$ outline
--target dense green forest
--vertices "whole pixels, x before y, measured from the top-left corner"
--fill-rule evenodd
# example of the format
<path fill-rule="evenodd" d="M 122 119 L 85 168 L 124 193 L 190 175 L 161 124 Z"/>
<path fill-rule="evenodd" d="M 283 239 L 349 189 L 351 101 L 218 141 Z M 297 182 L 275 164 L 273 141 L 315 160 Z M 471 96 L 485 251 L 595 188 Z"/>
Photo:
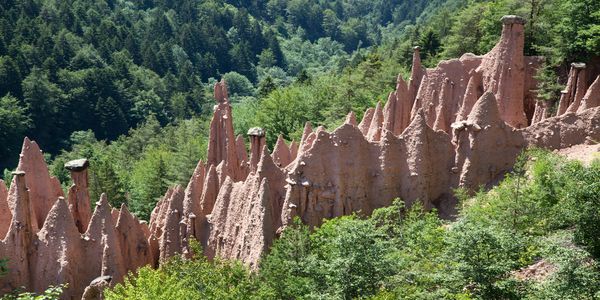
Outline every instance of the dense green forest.
<path fill-rule="evenodd" d="M 151 114 L 163 125 L 196 116 L 209 114 L 212 103 L 209 91 L 216 78 L 229 78 L 233 94 L 243 97 L 255 97 L 259 91 L 265 94 L 275 86 L 289 84 L 299 74 L 322 72 L 347 65 L 352 51 L 379 44 L 384 28 L 399 28 L 414 21 L 427 6 L 427 1 L 388 0 L 334 1 L 285 0 L 255 1 L 192 0 L 172 1 L 167 0 L 103 1 L 72 0 L 68 1 L 5 0 L 0 3 L 0 114 L 3 118 L 0 124 L 0 169 L 15 166 L 15 155 L 25 134 L 36 141 L 51 155 L 71 146 L 70 134 L 75 131 L 92 130 L 96 138 L 111 141 L 143 122 Z"/>
<path fill-rule="evenodd" d="M 456 191 L 460 199 L 460 212 L 457 220 L 449 222 L 440 219 L 435 211 L 426 212 L 417 204 L 407 210 L 399 199 L 393 206 L 376 210 L 369 218 L 356 215 L 329 220 L 313 231 L 299 221 L 286 229 L 264 257 L 257 272 L 250 272 L 238 262 L 220 261 L 208 262 L 201 255 L 192 260 L 173 259 L 156 270 L 146 266 L 112 290 L 104 292 L 108 299 L 490 299 L 597 299 L 600 295 L 600 245 L 598 237 L 600 222 L 600 160 L 587 167 L 540 150 L 532 150 L 521 157 L 514 171 L 498 186 L 487 192 L 481 191 L 474 198 L 464 197 L 464 191 Z"/>

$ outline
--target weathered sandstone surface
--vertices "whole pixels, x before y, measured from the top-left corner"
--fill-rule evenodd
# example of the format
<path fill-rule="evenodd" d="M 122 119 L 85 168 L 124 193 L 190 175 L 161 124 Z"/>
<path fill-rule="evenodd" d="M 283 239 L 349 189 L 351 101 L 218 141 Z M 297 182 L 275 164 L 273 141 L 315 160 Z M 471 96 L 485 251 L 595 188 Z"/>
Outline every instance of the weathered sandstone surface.
<path fill-rule="evenodd" d="M 58 181 L 50 176 L 41 151 L 35 142 L 25 139 L 18 167 L 9 188 L 0 180 L 0 257 L 8 258 L 9 273 L 0 279 L 0 292 L 7 292 L 20 287 L 39 292 L 51 285 L 69 283 L 64 299 L 97 299 L 104 287 L 120 282 L 125 274 L 144 265 L 156 266 L 173 255 L 190 255 L 189 243 L 191 239 L 199 240 L 208 258 L 221 257 L 242 260 L 253 269 L 281 230 L 296 216 L 311 226 L 319 226 L 325 219 L 359 212 L 365 215 L 399 197 L 409 205 L 419 201 L 427 208 L 438 208 L 442 215 L 451 215 L 453 206 L 452 188 L 463 187 L 473 189 L 495 181 L 511 168 L 518 154 L 525 148 L 533 146 L 558 149 L 600 140 L 600 80 L 594 69 L 574 63 L 556 113 L 548 103 L 536 101 L 534 73 L 542 58 L 523 56 L 523 19 L 513 16 L 505 16 L 501 40 L 488 54 L 481 56 L 466 54 L 460 58 L 441 62 L 436 68 L 424 69 L 421 65 L 417 46 L 414 53 L 412 73 L 408 83 L 398 76 L 396 88 L 389 96 L 385 104 L 379 103 L 365 112 L 362 120 L 358 123 L 353 112 L 349 113 L 344 124 L 330 132 L 307 123 L 300 142 L 288 145 L 280 136 L 271 154 L 265 144 L 265 134 L 261 128 L 253 128 L 248 132 L 250 148 L 248 153 L 243 136 L 235 137 L 231 110 L 225 82 L 216 83 L 214 93 L 217 102 L 211 122 L 207 161 L 199 162 L 187 186 L 176 186 L 169 189 L 155 207 L 148 224 L 137 219 L 123 205 L 119 210 L 111 208 L 104 194 L 93 209 L 88 191 L 87 160 L 79 160 L 67 163 L 73 182 L 65 198 Z"/>

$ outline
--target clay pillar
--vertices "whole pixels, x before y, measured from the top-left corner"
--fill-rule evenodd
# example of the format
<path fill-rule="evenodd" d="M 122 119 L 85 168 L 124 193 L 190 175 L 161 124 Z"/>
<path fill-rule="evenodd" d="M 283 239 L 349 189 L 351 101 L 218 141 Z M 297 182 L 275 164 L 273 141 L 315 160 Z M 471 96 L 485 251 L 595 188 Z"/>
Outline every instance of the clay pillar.
<path fill-rule="evenodd" d="M 507 60 L 508 64 L 500 67 L 497 71 L 499 76 L 497 91 L 497 98 L 502 102 L 499 106 L 501 114 L 505 122 L 516 128 L 527 127 L 527 122 L 524 110 L 524 57 L 523 53 L 524 45 L 524 25 L 527 21 L 523 18 L 511 15 L 502 17 L 503 28 L 501 40 L 507 42 L 502 49 L 499 58 Z"/>
<path fill-rule="evenodd" d="M 8 202 L 8 190 L 4 182 L 5 181 L 0 180 L 0 239 L 4 239 L 5 235 L 9 228 L 11 222 L 12 216 Z"/>
<path fill-rule="evenodd" d="M 600 106 L 600 75 L 598 75 L 594 81 L 587 90 L 587 91 L 582 100 L 581 103 L 580 107 L 578 108 L 578 112 L 581 112 L 589 108 Z"/>
<path fill-rule="evenodd" d="M 88 188 L 88 174 L 87 170 L 89 163 L 87 159 L 83 158 L 67 162 L 64 167 L 70 171 L 71 177 L 73 181 L 73 185 L 69 188 L 68 195 L 68 201 L 70 210 L 77 227 L 80 233 L 85 233 L 91 218 L 91 209 L 90 198 Z"/>
<path fill-rule="evenodd" d="M 576 82 L 572 88 L 572 101 L 566 111 L 571 113 L 575 113 L 578 109 L 585 94 L 587 89 L 586 64 L 584 63 L 572 63 L 571 65 L 576 71 Z"/>
<path fill-rule="evenodd" d="M 500 40 L 492 50 L 485 55 L 481 64 L 477 70 L 482 72 L 483 78 L 483 90 L 493 92 L 498 103 L 498 106 L 502 119 L 511 126 L 515 128 L 527 127 L 527 120 L 524 109 L 524 84 L 525 80 L 524 45 L 524 25 L 526 21 L 524 18 L 513 15 L 502 16 L 503 27 Z"/>
<path fill-rule="evenodd" d="M 21 170 L 12 172 L 13 177 L 11 187 L 9 192 L 8 201 L 12 211 L 12 218 L 10 227 L 4 240 L 3 258 L 7 259 L 8 274 L 3 278 L 1 286 L 4 292 L 6 287 L 13 289 L 22 286 L 26 288 L 30 288 L 33 281 L 34 272 L 32 270 L 30 262 L 33 249 L 32 241 L 37 230 L 36 224 L 32 215 L 32 209 L 29 196 L 29 191 L 27 187 L 25 172 Z"/>
<path fill-rule="evenodd" d="M 420 47 L 416 45 L 413 49 L 412 67 L 411 71 L 411 75 L 408 86 L 408 95 L 410 104 L 409 111 L 412 110 L 412 106 L 414 102 L 421 82 L 424 74 L 423 68 L 421 64 L 420 53 Z"/>
<path fill-rule="evenodd" d="M 259 127 L 249 128 L 248 134 L 250 141 L 250 148 L 251 152 L 250 157 L 250 172 L 255 171 L 257 166 L 260 159 L 262 149 L 266 143 L 265 138 L 265 130 Z"/>
<path fill-rule="evenodd" d="M 8 201 L 13 203 L 13 222 L 15 222 L 19 225 L 16 226 L 17 230 L 23 229 L 25 239 L 23 243 L 28 248 L 31 237 L 34 233 L 33 220 L 31 214 L 32 210 L 25 175 L 25 171 L 17 170 L 12 172 L 13 178 L 13 182 L 16 187 L 16 192 L 8 197 L 15 197 Z"/>

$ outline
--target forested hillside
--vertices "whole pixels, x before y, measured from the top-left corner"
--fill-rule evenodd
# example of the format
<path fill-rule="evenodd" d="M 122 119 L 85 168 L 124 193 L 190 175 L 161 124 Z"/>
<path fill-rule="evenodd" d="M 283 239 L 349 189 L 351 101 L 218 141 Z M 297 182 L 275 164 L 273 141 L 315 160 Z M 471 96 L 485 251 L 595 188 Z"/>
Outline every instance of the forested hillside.
<path fill-rule="evenodd" d="M 305 0 L 283 1 L 136 1 L 68 1 L 10 0 L 0 2 L 0 97 L 2 120 L 0 124 L 0 168 L 14 167 L 15 161 L 10 160 L 18 150 L 24 134 L 36 140 L 51 154 L 70 146 L 69 136 L 74 131 L 91 129 L 98 139 L 114 140 L 152 115 L 163 125 L 207 113 L 213 105 L 205 95 L 214 79 L 224 77 L 230 80 L 232 92 L 244 96 L 255 96 L 254 86 L 269 86 L 289 82 L 300 72 L 324 71 L 347 64 L 348 52 L 380 43 L 382 31 L 387 26 L 395 27 L 415 20 L 426 7 L 426 1 L 311 1 Z"/>
<path fill-rule="evenodd" d="M 407 77 L 414 45 L 420 45 L 424 65 L 432 66 L 442 59 L 457 57 L 466 52 L 481 54 L 490 49 L 500 34 L 499 18 L 506 13 L 520 14 L 526 18 L 526 55 L 546 55 L 546 66 L 540 74 L 540 95 L 546 100 L 555 102 L 564 85 L 569 63 L 573 61 L 589 61 L 600 55 L 600 3 L 591 0 L 547 1 L 475 1 L 449 0 L 414 4 L 381 1 L 349 2 L 272 1 L 264 2 L 156 2 L 74 3 L 62 6 L 52 2 L 6 5 L 2 9 L 8 33 L 2 35 L 2 79 L 1 134 L 1 166 L 12 169 L 18 152 L 24 133 L 36 140 L 52 155 L 63 149 L 69 150 L 54 158 L 51 170 L 65 183 L 69 179 L 62 165 L 68 159 L 87 157 L 92 161 L 90 170 L 92 199 L 106 191 L 115 206 L 126 201 L 136 214 L 145 219 L 168 185 L 187 181 L 198 159 L 205 154 L 207 119 L 213 104 L 210 88 L 217 78 L 226 78 L 232 98 L 236 133 L 243 134 L 253 125 L 267 129 L 268 145 L 273 146 L 278 133 L 288 140 L 299 139 L 305 121 L 333 129 L 351 109 L 360 117 L 366 108 L 386 99 L 399 73 Z M 112 24 L 119 34 L 107 34 L 98 28 Z M 353 43 L 343 32 L 364 32 Z M 51 13 L 63 12 L 70 18 L 43 18 Z M 335 13 L 336 31 L 325 25 Z M 207 65 L 205 57 L 226 57 Z M 252 53 L 240 57 L 236 49 Z M 103 18 L 91 18 L 100 10 Z M 299 7 L 315 7 L 310 10 L 293 9 Z M 245 65 L 236 61 L 245 56 Z M 116 141 L 116 136 L 129 133 Z M 129 35 L 135 42 L 127 43 Z"/>

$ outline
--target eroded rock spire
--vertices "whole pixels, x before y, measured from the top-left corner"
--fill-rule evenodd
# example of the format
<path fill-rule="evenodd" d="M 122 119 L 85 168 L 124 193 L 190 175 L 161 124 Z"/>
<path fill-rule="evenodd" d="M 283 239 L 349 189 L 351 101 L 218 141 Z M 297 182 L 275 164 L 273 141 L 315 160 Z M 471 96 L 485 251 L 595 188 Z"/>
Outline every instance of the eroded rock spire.
<path fill-rule="evenodd" d="M 24 140 L 19 162 L 17 169 L 24 172 L 28 185 L 33 213 L 32 217 L 35 223 L 34 228 L 41 228 L 48 212 L 51 208 L 58 197 L 64 197 L 64 195 L 59 182 L 55 177 L 51 177 L 44 159 L 42 152 L 37 143 L 33 142 L 26 137 Z"/>
<path fill-rule="evenodd" d="M 73 184 L 69 189 L 68 194 L 68 200 L 69 206 L 77 227 L 80 233 L 84 233 L 87 229 L 91 216 L 91 204 L 88 189 L 88 175 L 87 170 L 89 163 L 87 159 L 79 159 L 77 160 L 70 161 L 65 164 L 65 168 L 70 171 Z"/>
<path fill-rule="evenodd" d="M 524 49 L 524 29 L 525 19 L 518 16 L 510 15 L 502 17 L 503 26 L 500 40 L 492 50 L 485 56 L 480 67 L 479 67 L 483 74 L 483 83 L 486 90 L 493 92 L 498 103 L 499 110 L 503 120 L 514 128 L 521 128 L 527 126 L 527 121 L 525 116 L 523 103 L 524 99 L 525 68 L 523 51 Z"/>

